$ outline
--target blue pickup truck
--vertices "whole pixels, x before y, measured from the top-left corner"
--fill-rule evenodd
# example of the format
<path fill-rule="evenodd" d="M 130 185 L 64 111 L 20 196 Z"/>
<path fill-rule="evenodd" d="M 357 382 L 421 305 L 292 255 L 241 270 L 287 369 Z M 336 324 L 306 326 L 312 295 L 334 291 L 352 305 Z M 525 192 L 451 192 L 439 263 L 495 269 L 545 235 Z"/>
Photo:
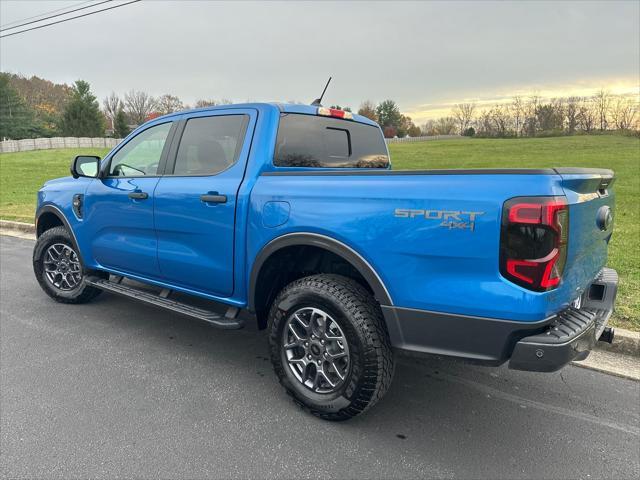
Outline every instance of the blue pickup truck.
<path fill-rule="evenodd" d="M 33 256 L 34 273 L 43 290 L 58 303 L 83 303 L 106 291 L 195 318 L 222 329 L 239 329 L 251 320 L 267 332 L 274 373 L 289 394 L 312 413 L 328 420 L 344 420 L 367 410 L 383 396 L 393 379 L 395 350 L 452 356 L 494 366 L 507 362 L 512 369 L 553 372 L 573 360 L 584 359 L 598 340 L 611 341 L 614 331 L 607 326 L 617 292 L 617 273 L 605 267 L 613 227 L 614 177 L 610 170 L 572 168 L 393 171 L 380 126 L 365 117 L 316 105 L 246 104 L 190 110 L 154 119 L 136 129 L 104 158 L 80 155 L 73 160 L 70 177 L 48 181 L 39 192 L 36 219 L 37 240 Z"/>

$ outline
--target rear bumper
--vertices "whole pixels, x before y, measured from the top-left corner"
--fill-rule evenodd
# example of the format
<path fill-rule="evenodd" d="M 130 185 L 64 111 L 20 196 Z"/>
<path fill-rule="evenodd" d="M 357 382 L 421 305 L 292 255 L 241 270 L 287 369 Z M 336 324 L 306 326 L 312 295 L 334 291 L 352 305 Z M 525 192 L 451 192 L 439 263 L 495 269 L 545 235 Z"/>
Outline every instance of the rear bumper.
<path fill-rule="evenodd" d="M 617 292 L 618 278 L 617 271 L 610 269 L 603 269 L 587 291 L 582 305 L 579 309 L 571 307 L 560 313 L 544 331 L 538 334 L 526 337 L 517 342 L 513 351 L 509 364 L 509 368 L 520 370 L 549 372 L 558 370 L 571 361 L 585 359 L 606 328 L 609 319 L 613 311 L 615 299 Z"/>
<path fill-rule="evenodd" d="M 527 322 L 509 321 L 388 306 L 382 306 L 392 345 L 396 348 L 410 352 L 437 354 L 464 358 L 491 365 L 499 365 L 510 359 L 509 368 L 536 371 L 552 371 L 560 369 L 570 361 L 584 359 L 604 330 L 612 312 L 617 290 L 618 278 L 616 271 L 604 268 L 587 290 L 582 306 L 578 309 L 571 307 L 547 319 L 537 322 Z"/>

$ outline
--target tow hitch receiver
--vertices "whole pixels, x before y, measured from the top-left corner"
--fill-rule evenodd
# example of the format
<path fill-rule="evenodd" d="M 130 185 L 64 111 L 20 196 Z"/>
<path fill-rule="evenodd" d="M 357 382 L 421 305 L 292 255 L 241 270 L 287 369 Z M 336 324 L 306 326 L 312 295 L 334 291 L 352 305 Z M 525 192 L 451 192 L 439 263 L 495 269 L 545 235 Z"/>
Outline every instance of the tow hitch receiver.
<path fill-rule="evenodd" d="M 615 337 L 615 332 L 614 328 L 606 326 L 604 329 L 598 340 L 604 342 L 611 344 L 613 343 L 614 335 Z"/>

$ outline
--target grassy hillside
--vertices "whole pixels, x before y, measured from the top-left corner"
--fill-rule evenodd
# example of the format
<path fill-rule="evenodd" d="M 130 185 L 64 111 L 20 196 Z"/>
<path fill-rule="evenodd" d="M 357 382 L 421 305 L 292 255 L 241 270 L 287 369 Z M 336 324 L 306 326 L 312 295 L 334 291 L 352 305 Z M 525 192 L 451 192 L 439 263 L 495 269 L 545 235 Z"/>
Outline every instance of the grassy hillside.
<path fill-rule="evenodd" d="M 615 324 L 640 331 L 640 139 L 620 136 L 577 136 L 533 139 L 474 139 L 462 141 L 437 141 L 390 145 L 394 169 L 463 168 L 480 168 L 574 166 L 608 168 L 615 170 L 617 178 L 616 184 L 617 200 L 615 231 L 609 253 L 609 265 L 620 273 L 621 281 Z M 72 149 L 0 154 L 0 218 L 32 222 L 35 203 L 35 193 L 46 179 L 68 175 L 71 158 L 80 153 L 104 155 L 105 149 Z"/>
<path fill-rule="evenodd" d="M 0 154 L 0 218 L 32 223 L 35 210 L 36 193 L 46 180 L 70 175 L 70 169 L 71 160 L 77 155 L 86 154 L 104 156 L 109 150 L 107 149 L 82 148 L 78 149 L 58 149 L 11 153 Z"/>

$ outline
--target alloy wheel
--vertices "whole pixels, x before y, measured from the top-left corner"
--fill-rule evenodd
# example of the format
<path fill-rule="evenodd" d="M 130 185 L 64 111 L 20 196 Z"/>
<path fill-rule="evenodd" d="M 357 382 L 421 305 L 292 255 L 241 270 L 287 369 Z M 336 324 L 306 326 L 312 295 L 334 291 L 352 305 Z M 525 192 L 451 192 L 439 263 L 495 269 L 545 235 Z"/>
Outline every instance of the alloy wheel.
<path fill-rule="evenodd" d="M 43 262 L 45 275 L 48 281 L 56 288 L 63 291 L 69 291 L 74 289 L 79 285 L 82 280 L 82 272 L 79 260 L 75 251 L 67 245 L 62 243 L 56 243 L 47 248 L 45 253 Z"/>
<path fill-rule="evenodd" d="M 322 310 L 314 307 L 305 307 L 296 311 L 288 318 L 283 331 L 283 346 L 289 369 L 300 383 L 314 392 L 325 394 L 335 392 L 343 384 L 349 373 L 350 363 L 349 348 L 345 335 L 337 322 L 328 314 Z"/>

